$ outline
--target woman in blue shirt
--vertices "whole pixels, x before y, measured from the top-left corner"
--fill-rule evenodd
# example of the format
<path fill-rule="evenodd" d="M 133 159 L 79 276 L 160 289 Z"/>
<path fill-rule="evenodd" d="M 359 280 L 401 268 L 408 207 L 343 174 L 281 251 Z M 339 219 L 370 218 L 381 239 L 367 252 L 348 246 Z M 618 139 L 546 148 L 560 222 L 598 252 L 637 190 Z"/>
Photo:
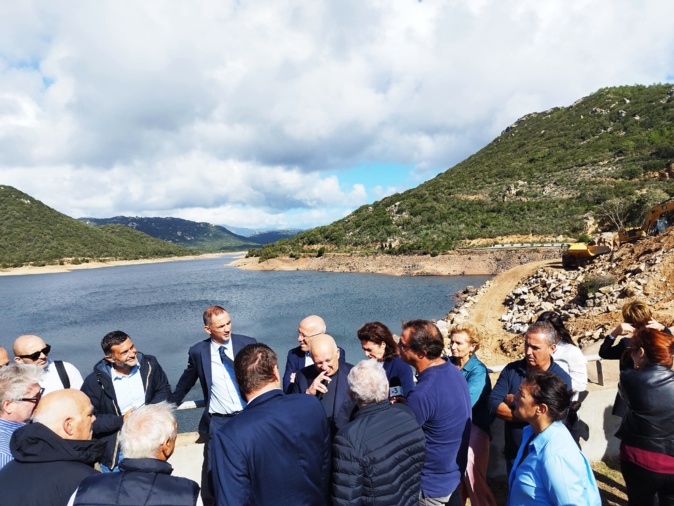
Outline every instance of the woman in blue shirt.
<path fill-rule="evenodd" d="M 400 359 L 397 345 L 390 330 L 383 324 L 379 322 L 370 322 L 362 326 L 357 332 L 357 334 L 366 357 L 377 360 L 382 364 L 387 376 L 390 387 L 400 386 L 402 390 L 402 396 L 406 397 L 414 387 L 414 380 L 412 368 Z"/>
<path fill-rule="evenodd" d="M 524 428 L 523 439 L 509 477 L 509 487 L 508 506 L 530 505 L 581 506 L 601 506 L 601 501 L 595 478 L 589 463 L 576 444 L 563 422 L 571 403 L 573 393 L 560 377 L 548 371 L 535 371 L 529 373 L 515 396 L 513 415 L 530 424 Z"/>
<path fill-rule="evenodd" d="M 472 423 L 469 443 L 467 467 L 460 488 L 461 502 L 465 505 L 467 497 L 471 499 L 471 504 L 482 506 L 497 506 L 486 480 L 487 469 L 489 458 L 490 432 L 490 419 L 487 401 L 491 391 L 491 383 L 486 366 L 478 359 L 475 353 L 479 347 L 480 336 L 475 326 L 468 324 L 462 324 L 455 327 L 450 331 L 451 349 L 452 355 L 449 360 L 460 369 L 467 382 L 472 406 Z"/>

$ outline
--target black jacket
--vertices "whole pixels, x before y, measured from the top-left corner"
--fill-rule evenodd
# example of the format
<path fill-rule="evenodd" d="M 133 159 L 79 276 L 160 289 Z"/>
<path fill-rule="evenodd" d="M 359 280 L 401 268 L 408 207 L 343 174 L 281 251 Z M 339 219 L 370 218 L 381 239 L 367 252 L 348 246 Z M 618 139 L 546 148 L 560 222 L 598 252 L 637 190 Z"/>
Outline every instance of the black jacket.
<path fill-rule="evenodd" d="M 333 505 L 373 504 L 400 505 L 417 505 L 419 501 L 419 492 L 422 469 L 425 457 L 425 436 L 411 410 L 405 406 L 397 404 L 392 405 L 387 402 L 366 405 L 354 413 L 353 421 L 339 430 L 333 441 L 333 480 L 332 491 Z"/>
<path fill-rule="evenodd" d="M 111 364 L 103 358 L 95 365 L 92 373 L 85 379 L 81 390 L 89 397 L 94 409 L 96 419 L 93 425 L 94 437 L 105 441 L 107 445 L 106 450 L 101 463 L 110 468 L 116 467 L 118 457 L 118 434 L 123 424 L 123 415 L 120 411 L 117 401 L 111 377 Z M 145 393 L 145 404 L 154 404 L 168 399 L 171 394 L 171 388 L 166 375 L 154 356 L 147 355 L 138 352 L 137 357 Z"/>
<path fill-rule="evenodd" d="M 674 456 L 674 384 L 674 371 L 664 365 L 650 364 L 639 370 L 631 369 L 625 369 L 620 374 L 619 393 L 627 404 L 627 409 L 616 436 L 628 445 L 648 451 Z"/>
<path fill-rule="evenodd" d="M 14 460 L 8 463 L 0 472 L 0 506 L 66 506 L 71 496 L 85 477 L 99 473 L 93 468 L 94 462 L 98 462 L 106 444 L 100 441 L 67 440 L 60 437 L 41 423 L 32 423 L 17 429 L 12 435 L 10 446 Z"/>
<path fill-rule="evenodd" d="M 156 505 L 187 506 L 195 506 L 199 493 L 199 486 L 193 481 L 186 478 L 169 476 L 173 470 L 172 466 L 166 462 L 151 458 L 135 459 L 128 458 L 119 463 L 120 472 L 107 473 L 89 477 L 82 482 L 79 488 L 74 502 L 75 506 L 106 506 L 121 505 L 130 506 L 141 505 L 152 506 Z"/>

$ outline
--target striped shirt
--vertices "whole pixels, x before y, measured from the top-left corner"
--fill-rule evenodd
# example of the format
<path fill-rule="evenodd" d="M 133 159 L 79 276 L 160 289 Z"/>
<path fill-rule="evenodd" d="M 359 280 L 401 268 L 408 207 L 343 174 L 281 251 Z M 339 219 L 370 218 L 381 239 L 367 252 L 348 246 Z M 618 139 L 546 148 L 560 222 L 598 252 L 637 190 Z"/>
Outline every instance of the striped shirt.
<path fill-rule="evenodd" d="M 4 419 L 0 419 L 0 470 L 13 459 L 10 449 L 9 443 L 12 435 L 15 430 L 27 424 L 24 423 L 6 420 Z"/>

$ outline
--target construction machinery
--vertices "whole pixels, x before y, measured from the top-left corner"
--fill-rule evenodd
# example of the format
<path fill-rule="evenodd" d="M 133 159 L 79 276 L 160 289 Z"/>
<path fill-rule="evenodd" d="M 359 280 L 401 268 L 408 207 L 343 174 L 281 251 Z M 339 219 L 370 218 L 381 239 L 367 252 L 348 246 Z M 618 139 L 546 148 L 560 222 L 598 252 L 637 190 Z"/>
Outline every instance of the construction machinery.
<path fill-rule="evenodd" d="M 663 215 L 669 211 L 674 210 L 674 198 L 671 198 L 654 206 L 649 210 L 641 227 L 627 228 L 622 228 L 618 232 L 615 248 L 624 243 L 637 241 L 638 239 L 649 236 L 654 236 L 666 233 L 669 226 L 674 220 L 669 220 Z M 570 245 L 563 251 L 562 258 L 562 265 L 566 268 L 573 268 L 583 265 L 599 255 L 611 252 L 612 250 L 611 246 L 597 245 L 590 245 L 583 243 L 575 243 Z"/>

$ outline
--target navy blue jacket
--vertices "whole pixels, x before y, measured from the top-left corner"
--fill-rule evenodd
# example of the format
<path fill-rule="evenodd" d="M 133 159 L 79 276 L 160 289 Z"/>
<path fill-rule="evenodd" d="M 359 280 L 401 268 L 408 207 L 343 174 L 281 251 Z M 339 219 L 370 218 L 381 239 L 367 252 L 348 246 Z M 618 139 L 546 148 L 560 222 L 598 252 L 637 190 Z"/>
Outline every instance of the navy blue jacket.
<path fill-rule="evenodd" d="M 347 363 L 340 363 L 337 371 L 331 378 L 332 380 L 328 387 L 329 389 L 336 388 L 332 410 L 333 415 L 329 420 L 332 435 L 348 423 L 356 406 L 348 395 L 348 374 L 353 366 Z M 314 364 L 297 371 L 294 383 L 292 385 L 292 393 L 306 395 L 306 391 L 320 373 Z M 319 396 L 321 399 L 321 405 L 325 404 L 325 397 Z M 330 411 L 324 406 L 326 413 Z"/>
<path fill-rule="evenodd" d="M 307 395 L 284 395 L 280 389 L 274 389 L 252 400 L 239 415 L 233 418 L 222 428 L 218 430 L 211 441 L 211 459 L 217 506 L 239 506 L 244 505 L 273 506 L 320 505 L 329 504 L 330 462 L 330 432 L 323 408 L 315 397 Z"/>
<path fill-rule="evenodd" d="M 198 430 L 201 435 L 208 434 L 209 430 L 210 418 L 208 412 L 210 400 L 210 395 L 212 383 L 211 354 L 210 348 L 212 339 L 208 338 L 191 347 L 188 352 L 188 363 L 186 368 L 182 374 L 171 397 L 171 402 L 179 405 L 195 384 L 197 380 L 199 380 L 205 402 L 205 409 L 200 421 Z M 246 345 L 256 343 L 255 339 L 247 336 L 236 334 L 232 334 L 230 338 L 232 342 L 232 348 L 234 356 Z"/>
<path fill-rule="evenodd" d="M 74 506 L 105 506 L 118 505 L 133 506 L 137 505 L 156 506 L 166 505 L 179 506 L 195 506 L 199 493 L 199 486 L 193 481 L 186 478 L 169 476 L 173 470 L 172 466 L 166 462 L 157 459 L 149 458 L 136 459 L 128 458 L 119 463 L 120 472 L 100 474 L 85 478 L 79 486 L 74 502 Z"/>
<path fill-rule="evenodd" d="M 287 357 L 285 370 L 282 384 L 284 393 L 291 393 L 291 385 L 290 378 L 292 374 L 297 372 L 305 367 L 305 357 L 306 353 L 302 351 L 300 346 L 298 346 L 289 350 Z M 340 356 L 339 361 L 341 365 L 345 362 L 345 351 L 339 346 Z"/>
<path fill-rule="evenodd" d="M 527 372 L 526 365 L 526 358 L 507 364 L 501 372 L 497 381 L 488 399 L 488 407 L 492 422 L 494 421 L 497 409 L 500 404 L 508 394 L 516 394 L 522 382 L 525 380 Z M 504 428 L 505 446 L 504 452 L 506 459 L 514 459 L 522 442 L 522 432 L 524 427 L 529 424 L 523 422 L 514 421 L 510 422 L 505 422 Z M 569 389 L 572 389 L 571 378 L 551 357 L 551 365 L 547 370 L 559 376 L 566 382 Z"/>
<path fill-rule="evenodd" d="M 81 389 L 89 398 L 93 406 L 96 419 L 93 425 L 94 438 L 106 441 L 106 451 L 100 463 L 112 469 L 118 462 L 118 435 L 123 423 L 123 416 L 118 405 L 111 375 L 112 364 L 103 358 L 95 365 L 92 373 L 86 377 Z M 147 355 L 137 352 L 137 358 L 145 392 L 145 404 L 153 404 L 168 400 L 171 394 L 171 388 L 166 375 L 154 356 Z"/>
<path fill-rule="evenodd" d="M 414 388 L 415 385 L 414 380 L 414 374 L 411 366 L 403 362 L 401 358 L 396 356 L 389 361 L 383 361 L 383 367 L 390 384 L 392 378 L 397 377 L 400 381 L 400 385 L 403 390 L 403 396 L 407 397 Z"/>

